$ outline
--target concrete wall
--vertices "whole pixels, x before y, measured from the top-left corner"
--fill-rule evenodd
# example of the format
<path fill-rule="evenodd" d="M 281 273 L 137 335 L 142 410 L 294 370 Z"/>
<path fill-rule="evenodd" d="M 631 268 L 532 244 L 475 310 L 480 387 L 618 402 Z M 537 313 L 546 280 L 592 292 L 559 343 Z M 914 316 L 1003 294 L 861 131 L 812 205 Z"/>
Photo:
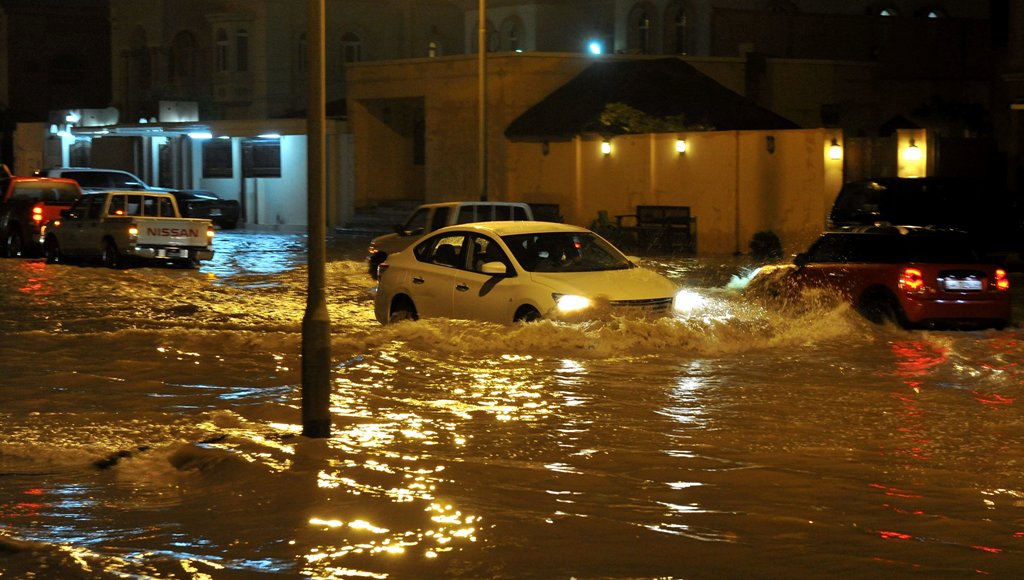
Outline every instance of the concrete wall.
<path fill-rule="evenodd" d="M 755 232 L 770 230 L 778 234 L 787 252 L 799 251 L 823 230 L 829 209 L 842 183 L 842 161 L 829 159 L 826 152 L 833 137 L 843 140 L 839 134 L 823 129 L 766 132 L 758 131 L 652 134 L 615 137 L 611 141 L 612 153 L 603 155 L 599 138 L 580 137 L 571 142 L 550 143 L 546 148 L 540 143 L 509 143 L 506 190 L 511 199 L 559 204 L 566 222 L 589 226 L 604 211 L 613 222 L 616 216 L 635 213 L 636 205 L 687 205 L 696 219 L 697 250 L 702 254 L 748 253 L 749 243 Z M 688 150 L 682 154 L 675 152 L 676 139 L 685 138 Z M 772 152 L 768 146 L 768 137 L 774 140 Z"/>

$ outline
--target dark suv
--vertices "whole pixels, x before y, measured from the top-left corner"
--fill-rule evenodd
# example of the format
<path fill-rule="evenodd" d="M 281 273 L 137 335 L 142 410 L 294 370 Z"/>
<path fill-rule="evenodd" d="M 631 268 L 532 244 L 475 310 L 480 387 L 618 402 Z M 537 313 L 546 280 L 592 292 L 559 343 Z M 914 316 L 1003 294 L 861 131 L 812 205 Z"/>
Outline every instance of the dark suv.
<path fill-rule="evenodd" d="M 987 252 L 1013 251 L 1024 252 L 1021 240 L 1024 229 L 1020 212 L 1004 188 L 977 178 L 950 177 L 897 178 L 889 177 L 846 182 L 838 194 L 828 217 L 829 230 L 848 226 L 887 224 L 927 226 L 964 230 L 972 235 L 974 245 Z"/>
<path fill-rule="evenodd" d="M 970 236 L 960 231 L 908 226 L 859 226 L 824 233 L 805 253 L 797 255 L 792 265 L 784 268 L 767 268 L 755 275 L 751 287 L 772 287 L 775 293 L 789 289 L 821 288 L 834 290 L 851 302 L 865 317 L 874 322 L 894 321 L 905 327 L 932 326 L 987 326 L 1002 328 L 1010 322 L 1011 313 L 1009 282 L 1005 270 L 981 258 L 970 242 Z"/>

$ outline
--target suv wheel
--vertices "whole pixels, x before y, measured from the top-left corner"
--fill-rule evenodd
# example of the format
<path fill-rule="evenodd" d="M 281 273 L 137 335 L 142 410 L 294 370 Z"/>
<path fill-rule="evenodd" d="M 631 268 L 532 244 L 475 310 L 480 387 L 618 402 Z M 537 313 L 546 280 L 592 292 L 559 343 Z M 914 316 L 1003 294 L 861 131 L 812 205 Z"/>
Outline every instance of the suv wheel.
<path fill-rule="evenodd" d="M 4 256 L 13 258 L 16 257 L 22 257 L 24 250 L 23 243 L 20 231 L 14 229 L 8 233 L 4 241 Z"/>
<path fill-rule="evenodd" d="M 44 255 L 47 263 L 59 263 L 63 261 L 59 243 L 53 236 L 47 237 L 44 243 Z"/>

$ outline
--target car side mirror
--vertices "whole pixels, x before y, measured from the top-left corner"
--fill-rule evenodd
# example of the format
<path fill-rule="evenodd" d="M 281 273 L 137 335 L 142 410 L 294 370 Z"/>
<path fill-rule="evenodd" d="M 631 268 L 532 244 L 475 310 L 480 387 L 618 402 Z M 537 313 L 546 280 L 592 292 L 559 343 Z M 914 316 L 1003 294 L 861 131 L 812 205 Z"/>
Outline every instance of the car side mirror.
<path fill-rule="evenodd" d="M 809 261 L 808 255 L 805 253 L 799 253 L 794 258 L 793 262 L 797 267 L 801 268 L 805 266 Z"/>
<path fill-rule="evenodd" d="M 507 266 L 504 262 L 486 262 L 481 267 L 481 272 L 490 275 L 504 275 L 508 273 Z"/>

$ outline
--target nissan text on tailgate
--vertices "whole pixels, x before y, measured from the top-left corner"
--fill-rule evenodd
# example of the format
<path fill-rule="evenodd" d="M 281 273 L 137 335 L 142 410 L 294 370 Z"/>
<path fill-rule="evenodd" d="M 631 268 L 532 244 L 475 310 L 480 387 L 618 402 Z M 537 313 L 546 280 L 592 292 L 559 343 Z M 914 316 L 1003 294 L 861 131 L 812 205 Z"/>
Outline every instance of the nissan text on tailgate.
<path fill-rule="evenodd" d="M 212 258 L 214 229 L 210 220 L 197 218 L 181 218 L 173 194 L 157 192 L 116 191 L 112 192 L 84 194 L 70 209 L 61 212 L 61 217 L 46 224 L 41 237 L 46 258 L 49 263 L 66 261 L 70 259 L 98 259 L 109 267 L 120 267 L 132 261 L 149 261 L 170 262 L 192 267 Z"/>

